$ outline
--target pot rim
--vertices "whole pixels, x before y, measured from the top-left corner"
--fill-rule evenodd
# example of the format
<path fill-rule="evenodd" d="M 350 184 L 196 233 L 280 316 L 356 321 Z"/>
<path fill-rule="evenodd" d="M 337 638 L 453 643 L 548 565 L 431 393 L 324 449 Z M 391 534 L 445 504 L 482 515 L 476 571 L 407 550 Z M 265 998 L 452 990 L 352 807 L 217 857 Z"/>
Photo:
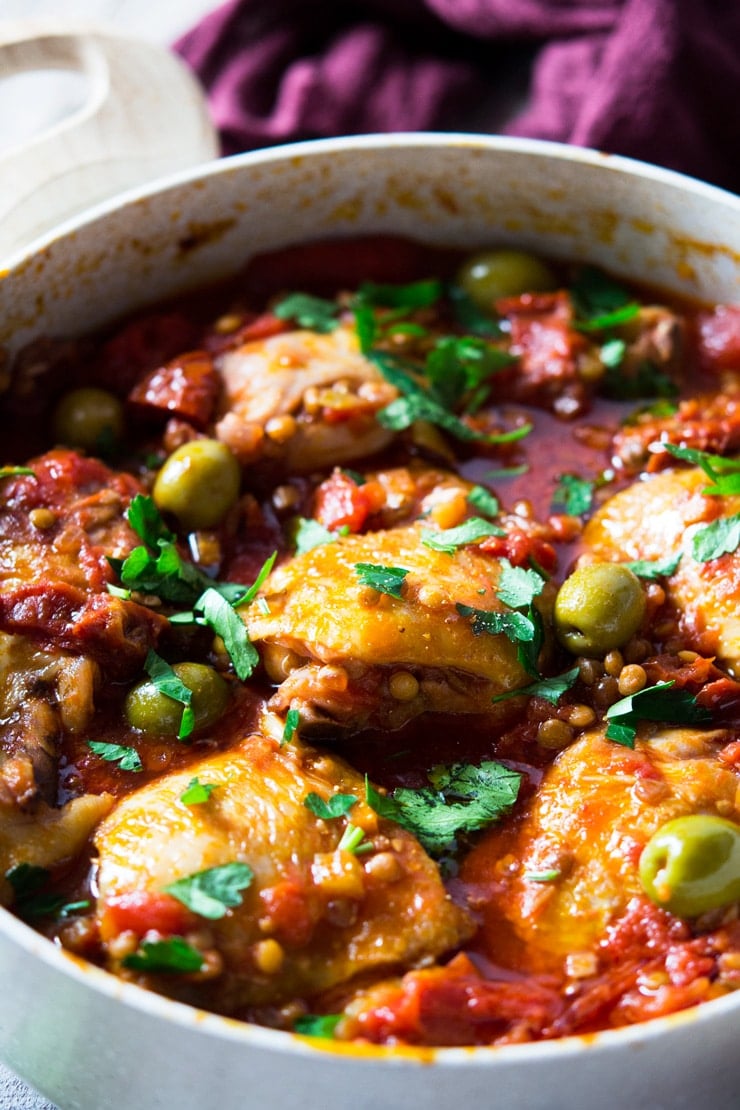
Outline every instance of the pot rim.
<path fill-rule="evenodd" d="M 17 266 L 65 237 L 119 209 L 201 180 L 235 172 L 245 167 L 262 167 L 288 160 L 299 162 L 317 155 L 401 148 L 440 150 L 446 148 L 468 147 L 478 151 L 528 155 L 597 168 L 683 190 L 710 203 L 720 203 L 735 209 L 740 218 L 740 196 L 691 176 L 625 156 L 553 141 L 466 132 L 430 132 L 374 133 L 327 138 L 282 144 L 208 161 L 164 176 L 116 194 L 51 228 L 8 257 L 0 272 L 0 280 Z"/>

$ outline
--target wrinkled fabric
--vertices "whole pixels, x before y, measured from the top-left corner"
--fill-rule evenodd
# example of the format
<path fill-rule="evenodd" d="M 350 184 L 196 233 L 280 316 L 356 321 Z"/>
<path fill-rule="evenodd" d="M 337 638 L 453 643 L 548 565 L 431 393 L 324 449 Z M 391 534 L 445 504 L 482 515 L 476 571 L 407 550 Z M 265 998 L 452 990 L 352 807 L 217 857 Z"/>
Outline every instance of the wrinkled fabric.
<path fill-rule="evenodd" d="M 337 0 L 228 0 L 174 45 L 204 84 L 225 153 L 316 137 L 376 132 L 459 129 L 549 139 L 619 153 L 676 169 L 740 192 L 740 0 L 366 0 L 351 4 Z"/>

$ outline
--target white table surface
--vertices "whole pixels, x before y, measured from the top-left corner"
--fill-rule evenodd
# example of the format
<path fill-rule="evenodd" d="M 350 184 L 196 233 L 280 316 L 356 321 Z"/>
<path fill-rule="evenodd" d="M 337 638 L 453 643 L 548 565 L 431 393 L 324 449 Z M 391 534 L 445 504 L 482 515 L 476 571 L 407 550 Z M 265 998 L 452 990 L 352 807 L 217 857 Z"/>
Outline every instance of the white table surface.
<path fill-rule="evenodd" d="M 71 23 L 90 22 L 106 25 L 144 39 L 167 45 L 196 22 L 203 14 L 217 6 L 219 0 L 0 0 L 0 21 L 50 18 Z M 0 150 L 41 130 L 45 124 L 53 123 L 67 110 L 74 108 L 78 89 L 68 75 L 50 74 L 24 75 L 4 81 L 0 68 Z M 0 1064 L 0 1110 L 54 1110 L 53 1105 L 35 1092 Z M 100 1110 L 116 1110 L 111 1106 Z"/>

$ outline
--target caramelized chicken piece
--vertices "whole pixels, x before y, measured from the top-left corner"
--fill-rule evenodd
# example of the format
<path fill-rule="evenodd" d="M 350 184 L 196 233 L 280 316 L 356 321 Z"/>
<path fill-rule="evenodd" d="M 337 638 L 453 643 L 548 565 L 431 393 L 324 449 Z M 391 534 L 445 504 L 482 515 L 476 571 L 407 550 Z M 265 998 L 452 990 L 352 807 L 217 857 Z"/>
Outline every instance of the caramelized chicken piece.
<path fill-rule="evenodd" d="M 702 470 L 691 469 L 665 471 L 647 480 L 636 483 L 611 498 L 592 518 L 582 535 L 587 560 L 621 561 L 662 559 L 681 554 L 681 560 L 675 572 L 667 581 L 667 595 L 678 611 L 682 634 L 688 646 L 707 656 L 717 656 L 736 677 L 740 672 L 740 553 L 736 551 L 705 562 L 697 561 L 692 554 L 692 541 L 699 530 L 721 517 L 728 517 L 740 512 L 740 496 L 727 497 L 707 496 L 702 493 L 710 481 Z"/>
<path fill-rule="evenodd" d="M 386 383 L 375 366 L 360 353 L 355 327 L 340 326 L 327 335 L 300 329 L 253 341 L 223 355 L 216 364 L 224 385 L 220 418 L 216 426 L 216 436 L 227 444 L 243 465 L 262 459 L 277 461 L 285 472 L 305 472 L 373 454 L 389 444 L 393 434 L 376 420 L 376 413 L 397 396 L 395 388 Z"/>
<path fill-rule="evenodd" d="M 631 899 L 642 893 L 638 877 L 638 861 L 645 843 L 667 820 L 693 813 L 713 813 L 738 820 L 738 775 L 717 759 L 719 744 L 728 739 L 726 732 L 653 727 L 643 731 L 634 751 L 607 739 L 595 729 L 561 753 L 549 769 L 522 820 L 490 831 L 463 864 L 462 880 L 493 891 L 493 901 L 484 911 L 484 932 L 492 960 L 534 972 L 562 970 L 567 956 L 585 956 L 597 968 L 599 944 L 609 926 L 624 914 Z"/>
<path fill-rule="evenodd" d="M 509 713 L 507 700 L 492 707 L 492 697 L 531 682 L 517 658 L 517 646 L 503 634 L 474 633 L 471 618 L 458 613 L 457 605 L 499 613 L 508 611 L 495 595 L 502 563 L 472 547 L 458 548 L 453 555 L 428 549 L 421 541 L 422 530 L 414 526 L 342 538 L 299 555 L 273 572 L 261 591 L 267 606 L 251 605 L 246 615 L 251 638 L 258 643 L 270 678 L 282 684 L 269 705 L 279 714 L 291 707 L 299 709 L 303 723 L 325 719 L 355 730 L 367 724 L 395 727 L 424 711 L 489 712 L 494 716 Z M 359 563 L 407 570 L 397 598 L 363 585 L 356 568 Z"/>
<path fill-rule="evenodd" d="M 6 875 L 8 871 L 22 864 L 49 869 L 72 860 L 81 853 L 95 828 L 110 810 L 114 799 L 110 794 L 105 793 L 98 795 L 87 794 L 71 800 L 58 809 L 40 802 L 32 812 L 24 812 L 13 806 L 9 807 L 0 800 L 0 875 Z M 6 903 L 12 900 L 7 885 L 3 884 L 0 890 L 0 902 Z"/>
<path fill-rule="evenodd" d="M 162 913 L 163 890 L 173 882 L 205 870 L 237 862 L 250 866 L 255 877 L 236 908 L 209 922 L 185 909 L 178 934 L 207 926 L 209 941 L 223 963 L 223 974 L 198 983 L 162 975 L 157 988 L 225 1012 L 313 995 L 362 973 L 377 973 L 422 964 L 457 946 L 472 933 L 470 919 L 446 896 L 437 868 L 409 833 L 375 814 L 364 801 L 363 779 L 343 762 L 296 743 L 285 745 L 254 734 L 234 748 L 151 784 L 122 800 L 97 831 L 99 908 L 102 935 L 114 968 L 120 933 L 130 926 L 125 907 L 151 897 Z M 347 818 L 320 820 L 304 802 L 311 792 L 326 801 L 338 792 L 358 799 Z M 349 821 L 374 845 L 367 854 L 354 854 L 339 846 Z M 194 776 L 215 788 L 206 803 L 187 806 L 180 797 Z"/>

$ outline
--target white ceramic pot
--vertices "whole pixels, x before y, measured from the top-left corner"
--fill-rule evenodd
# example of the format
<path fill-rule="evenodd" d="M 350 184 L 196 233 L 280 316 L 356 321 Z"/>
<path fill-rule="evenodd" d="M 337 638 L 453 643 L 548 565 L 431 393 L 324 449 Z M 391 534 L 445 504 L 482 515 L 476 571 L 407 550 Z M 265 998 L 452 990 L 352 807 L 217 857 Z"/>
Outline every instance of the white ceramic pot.
<path fill-rule="evenodd" d="M 740 200 L 692 180 L 634 162 L 558 145 L 464 135 L 401 135 L 331 140 L 273 149 L 214 163 L 100 206 L 11 258 L 0 282 L 0 342 L 14 349 L 38 335 L 83 333 L 140 306 L 237 271 L 253 253 L 319 237 L 390 231 L 457 247 L 513 242 L 553 256 L 588 260 L 620 274 L 708 300 L 740 301 Z M 629 1029 L 548 1043 L 491 1049 L 393 1050 L 315 1042 L 202 1013 L 126 984 L 56 948 L 0 909 L 0 1058 L 66 1110 L 291 1110 L 310 1105 L 329 1110 L 440 1110 L 454 1105 L 492 1110 L 695 1110 L 697 1104 L 731 1110 L 740 1105 L 740 993 L 695 1009 Z"/>

